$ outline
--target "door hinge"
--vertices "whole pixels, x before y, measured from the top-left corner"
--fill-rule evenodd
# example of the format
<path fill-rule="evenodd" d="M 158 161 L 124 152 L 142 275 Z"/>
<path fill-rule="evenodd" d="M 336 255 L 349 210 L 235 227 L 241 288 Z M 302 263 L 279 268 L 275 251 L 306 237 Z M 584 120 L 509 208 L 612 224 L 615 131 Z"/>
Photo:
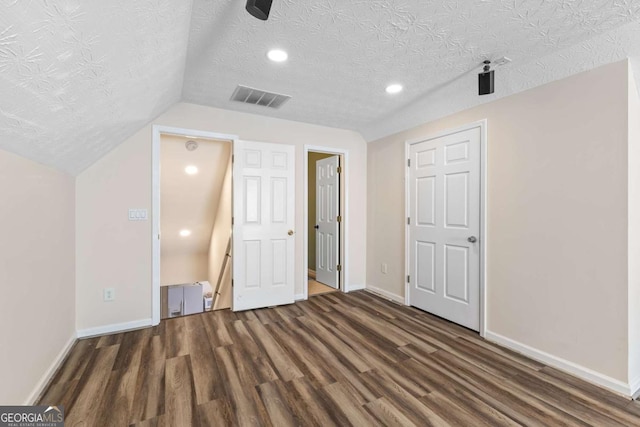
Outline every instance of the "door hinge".
<path fill-rule="evenodd" d="M 342 168 L 343 167 L 339 166 L 337 168 L 337 173 L 340 174 L 342 173 Z"/>
<path fill-rule="evenodd" d="M 407 217 L 407 225 L 410 225 L 410 217 Z"/>
<path fill-rule="evenodd" d="M 231 222 L 233 226 L 234 224 L 234 217 L 232 217 Z"/>
<path fill-rule="evenodd" d="M 232 162 L 233 164 L 235 160 L 235 156 L 233 153 L 231 157 Z"/>
<path fill-rule="evenodd" d="M 407 166 L 410 167 L 410 159 L 407 159 Z"/>
<path fill-rule="evenodd" d="M 339 263 L 337 266 L 337 271 L 341 272 L 342 271 L 342 267 Z"/>
<path fill-rule="evenodd" d="M 410 275 L 407 275 L 407 283 L 410 283 Z"/>
<path fill-rule="evenodd" d="M 339 216 L 338 215 L 336 219 L 337 221 L 338 222 L 342 222 L 342 216 L 340 215 Z"/>

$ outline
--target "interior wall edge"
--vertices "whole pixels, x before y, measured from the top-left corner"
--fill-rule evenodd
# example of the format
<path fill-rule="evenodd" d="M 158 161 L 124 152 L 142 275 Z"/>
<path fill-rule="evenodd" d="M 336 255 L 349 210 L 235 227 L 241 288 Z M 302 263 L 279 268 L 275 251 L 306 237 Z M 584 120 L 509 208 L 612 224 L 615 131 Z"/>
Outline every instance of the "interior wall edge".
<path fill-rule="evenodd" d="M 632 388 L 632 384 L 624 382 L 601 373 L 554 355 L 504 336 L 487 329 L 485 339 L 489 341 L 512 350 L 549 366 L 578 377 L 586 381 L 607 389 L 630 399 L 635 392 Z M 638 378 L 636 387 L 640 386 L 640 378 Z"/>
<path fill-rule="evenodd" d="M 76 342 L 78 337 L 76 332 L 74 331 L 71 336 L 38 382 L 29 396 L 23 404 L 24 406 L 34 405 L 38 400 L 47 387 L 59 368 L 65 360 Z M 57 402 L 45 402 L 48 403 L 54 404 Z"/>
<path fill-rule="evenodd" d="M 638 261 L 640 257 L 640 97 L 634 74 L 634 63 L 629 59 L 627 68 L 628 80 L 627 94 L 628 100 L 627 110 L 628 130 L 627 152 L 628 159 L 626 167 L 628 175 L 627 180 L 628 193 L 627 210 L 628 234 L 627 238 L 628 252 L 627 260 L 628 278 L 628 302 L 627 306 L 628 318 L 627 344 L 628 360 L 628 377 L 631 384 L 635 386 L 634 391 L 640 390 L 640 265 Z"/>
<path fill-rule="evenodd" d="M 630 395 L 633 400 L 638 399 L 639 396 L 640 398 L 640 376 L 637 377 L 629 382 L 630 390 Z"/>

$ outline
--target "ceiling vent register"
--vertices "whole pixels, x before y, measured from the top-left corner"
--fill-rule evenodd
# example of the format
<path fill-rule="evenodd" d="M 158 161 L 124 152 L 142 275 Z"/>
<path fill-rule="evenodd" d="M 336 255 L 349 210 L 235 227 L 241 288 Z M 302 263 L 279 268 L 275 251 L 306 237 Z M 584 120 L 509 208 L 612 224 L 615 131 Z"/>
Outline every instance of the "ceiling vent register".
<path fill-rule="evenodd" d="M 244 103 L 278 109 L 291 98 L 291 96 L 275 93 L 265 91 L 240 85 L 239 84 L 231 96 L 231 100 Z"/>

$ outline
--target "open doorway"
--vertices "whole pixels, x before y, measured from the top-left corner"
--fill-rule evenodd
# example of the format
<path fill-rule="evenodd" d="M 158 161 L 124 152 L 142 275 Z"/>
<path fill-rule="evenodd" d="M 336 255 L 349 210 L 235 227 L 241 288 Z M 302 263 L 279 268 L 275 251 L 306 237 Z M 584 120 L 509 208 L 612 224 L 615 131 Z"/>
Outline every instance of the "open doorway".
<path fill-rule="evenodd" d="M 189 140 L 204 140 L 227 144 L 229 148 L 223 184 L 229 195 L 219 202 L 210 239 L 208 282 L 212 289 L 212 299 L 218 297 L 220 302 L 212 304 L 214 309 L 230 308 L 237 311 L 294 303 L 295 299 L 295 171 L 295 149 L 294 145 L 240 140 L 238 136 L 197 130 L 153 125 L 152 145 L 152 325 L 159 325 L 161 316 L 161 252 L 167 232 L 161 230 L 161 178 L 166 168 L 160 161 L 162 137 L 171 135 L 186 138 L 184 148 Z M 185 173 L 188 165 L 183 165 L 177 169 Z M 187 210 L 192 208 L 182 203 L 181 208 Z M 224 227 L 218 227 L 218 222 L 223 222 Z M 203 296 L 203 307 L 208 303 Z M 219 229 L 225 233 L 215 233 Z"/>
<path fill-rule="evenodd" d="M 308 269 L 307 292 L 308 297 L 336 291 L 342 289 L 343 247 L 343 237 L 344 233 L 342 218 L 343 195 L 341 174 L 344 161 L 341 154 L 322 151 L 310 150 L 306 152 L 307 170 L 307 262 Z"/>
<path fill-rule="evenodd" d="M 231 266 L 232 196 L 232 144 L 230 140 L 207 137 L 160 133 L 157 154 L 158 174 L 156 194 L 159 198 L 159 204 L 154 224 L 159 226 L 158 241 L 159 251 L 159 310 L 161 319 L 199 313 L 210 310 L 229 308 L 231 304 L 231 286 L 232 270 Z"/>

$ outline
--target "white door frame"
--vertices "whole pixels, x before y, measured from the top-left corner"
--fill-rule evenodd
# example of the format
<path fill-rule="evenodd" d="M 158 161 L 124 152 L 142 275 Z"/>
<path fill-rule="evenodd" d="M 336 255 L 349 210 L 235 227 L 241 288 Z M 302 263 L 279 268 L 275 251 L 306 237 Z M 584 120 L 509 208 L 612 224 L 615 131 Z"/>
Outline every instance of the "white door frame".
<path fill-rule="evenodd" d="M 159 236 L 160 230 L 160 151 L 161 135 L 170 135 L 188 137 L 230 141 L 233 145 L 238 139 L 238 136 L 213 132 L 157 125 L 152 125 L 152 207 L 151 211 L 152 231 L 152 286 L 151 290 L 152 304 L 152 325 L 158 325 L 160 321 L 160 241 Z"/>
<path fill-rule="evenodd" d="M 340 255 L 339 262 L 342 266 L 342 270 L 340 274 L 340 291 L 345 293 L 350 291 L 349 286 L 348 273 L 350 264 L 348 258 L 348 241 L 347 234 L 349 217 L 348 176 L 350 171 L 348 158 L 349 150 L 323 146 L 304 145 L 303 151 L 304 195 L 304 207 L 303 211 L 304 215 L 303 240 L 304 249 L 303 269 L 301 276 L 303 287 L 303 293 L 295 296 L 296 300 L 308 300 L 308 294 L 308 217 L 309 213 L 308 208 L 308 152 L 315 152 L 328 154 L 341 155 L 343 161 L 341 165 L 342 171 L 341 176 L 340 193 L 341 201 L 340 210 L 343 217 L 340 239 Z"/>
<path fill-rule="evenodd" d="M 487 226 L 486 222 L 487 210 L 487 119 L 483 119 L 475 122 L 422 137 L 405 141 L 405 162 L 409 159 L 410 153 L 410 146 L 414 144 L 479 127 L 480 129 L 480 234 L 479 238 L 480 258 L 480 297 L 479 301 L 480 305 L 480 336 L 485 337 L 487 322 L 486 304 L 487 286 L 486 274 L 487 274 L 486 264 L 487 258 Z M 409 289 L 410 285 L 406 280 L 410 273 L 410 251 L 409 228 L 405 220 L 405 305 L 410 305 L 409 300 Z M 410 217 L 410 183 L 409 166 L 405 163 L 405 218 Z"/>

